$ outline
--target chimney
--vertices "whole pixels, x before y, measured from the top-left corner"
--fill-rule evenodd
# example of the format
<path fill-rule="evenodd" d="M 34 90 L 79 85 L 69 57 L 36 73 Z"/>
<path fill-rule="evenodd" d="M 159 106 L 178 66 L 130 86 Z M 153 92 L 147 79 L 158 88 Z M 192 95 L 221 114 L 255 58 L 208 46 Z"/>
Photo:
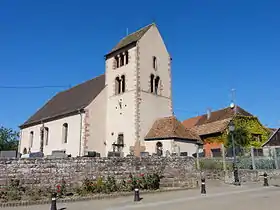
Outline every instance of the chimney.
<path fill-rule="evenodd" d="M 209 120 L 211 116 L 211 108 L 208 108 L 207 111 L 207 120 Z"/>

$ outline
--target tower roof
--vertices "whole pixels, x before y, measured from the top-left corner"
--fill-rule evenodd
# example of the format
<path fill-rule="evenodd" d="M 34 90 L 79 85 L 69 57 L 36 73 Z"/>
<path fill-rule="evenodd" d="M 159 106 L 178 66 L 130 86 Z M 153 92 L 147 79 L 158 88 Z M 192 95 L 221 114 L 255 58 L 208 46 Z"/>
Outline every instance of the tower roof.
<path fill-rule="evenodd" d="M 135 32 L 132 33 L 128 35 L 119 41 L 118 44 L 105 56 L 108 56 L 113 53 L 131 44 L 135 43 L 140 40 L 147 31 L 154 25 L 156 25 L 153 23 L 141 28 Z"/>

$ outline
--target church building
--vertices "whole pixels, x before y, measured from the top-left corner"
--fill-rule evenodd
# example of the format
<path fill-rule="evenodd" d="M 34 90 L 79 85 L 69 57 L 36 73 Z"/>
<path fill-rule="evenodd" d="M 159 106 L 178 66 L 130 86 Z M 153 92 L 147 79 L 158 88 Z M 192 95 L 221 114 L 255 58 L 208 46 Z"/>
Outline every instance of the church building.
<path fill-rule="evenodd" d="M 51 155 L 53 151 L 62 151 L 74 157 L 86 155 L 90 152 L 96 152 L 103 156 L 107 156 L 112 151 L 118 152 L 123 156 L 130 155 L 141 155 L 144 151 L 150 154 L 157 153 L 164 155 L 179 152 L 195 153 L 197 145 L 201 143 L 200 137 L 189 129 L 185 128 L 173 115 L 171 80 L 171 59 L 157 26 L 153 23 L 123 38 L 105 57 L 105 73 L 97 77 L 57 94 L 32 116 L 20 126 L 21 134 L 19 149 L 19 153 L 34 152 L 42 152 L 46 155 Z"/>

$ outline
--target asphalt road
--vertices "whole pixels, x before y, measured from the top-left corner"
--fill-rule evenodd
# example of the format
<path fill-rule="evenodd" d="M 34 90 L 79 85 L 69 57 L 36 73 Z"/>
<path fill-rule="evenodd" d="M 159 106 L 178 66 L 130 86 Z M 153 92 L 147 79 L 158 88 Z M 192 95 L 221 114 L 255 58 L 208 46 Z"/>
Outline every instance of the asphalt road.
<path fill-rule="evenodd" d="M 58 209 L 73 210 L 92 210 L 96 209 L 103 210 L 130 210 L 128 209 L 147 210 L 157 209 L 164 210 L 186 210 L 184 209 L 193 210 L 200 210 L 204 209 L 211 210 L 221 210 L 228 209 L 226 210 L 247 209 L 262 210 L 266 209 L 273 210 L 279 210 L 280 187 L 273 186 L 263 187 L 260 182 L 259 184 L 254 184 L 238 186 L 223 185 L 219 186 L 208 186 L 206 195 L 200 195 L 200 190 L 191 190 L 142 195 L 143 199 L 137 203 L 133 203 L 133 196 L 107 200 L 100 200 L 80 202 L 72 203 L 58 204 Z M 43 206 L 35 206 L 11 208 L 3 208 L 3 210 L 39 210 L 50 210 L 50 205 L 45 205 Z"/>

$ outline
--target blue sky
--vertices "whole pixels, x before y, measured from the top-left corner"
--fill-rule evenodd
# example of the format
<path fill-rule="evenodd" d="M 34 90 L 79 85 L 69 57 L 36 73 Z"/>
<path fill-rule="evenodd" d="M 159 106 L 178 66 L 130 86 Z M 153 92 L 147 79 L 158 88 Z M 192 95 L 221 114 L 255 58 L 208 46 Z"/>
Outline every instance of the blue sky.
<path fill-rule="evenodd" d="M 130 33 L 154 21 L 158 26 L 173 59 L 172 71 L 173 75 L 173 94 L 175 115 L 181 120 L 200 114 L 205 114 L 207 108 L 217 109 L 227 107 L 230 103 L 232 87 L 236 89 L 236 101 L 238 105 L 258 116 L 263 123 L 273 127 L 280 126 L 279 70 L 280 66 L 280 22 L 280 1 L 260 1 L 242 0 L 228 1 L 222 0 L 150 1 L 146 0 L 138 1 L 112 1 L 68 0 L 48 0 L 44 1 L 24 0 L 0 0 L 0 125 L 15 128 L 22 123 L 56 93 L 63 90 L 69 86 L 83 82 L 104 72 L 104 56 L 126 33 L 127 27 Z M 66 86 L 64 87 L 37 89 L 7 89 L 2 86 L 41 86 L 43 85 Z"/>

